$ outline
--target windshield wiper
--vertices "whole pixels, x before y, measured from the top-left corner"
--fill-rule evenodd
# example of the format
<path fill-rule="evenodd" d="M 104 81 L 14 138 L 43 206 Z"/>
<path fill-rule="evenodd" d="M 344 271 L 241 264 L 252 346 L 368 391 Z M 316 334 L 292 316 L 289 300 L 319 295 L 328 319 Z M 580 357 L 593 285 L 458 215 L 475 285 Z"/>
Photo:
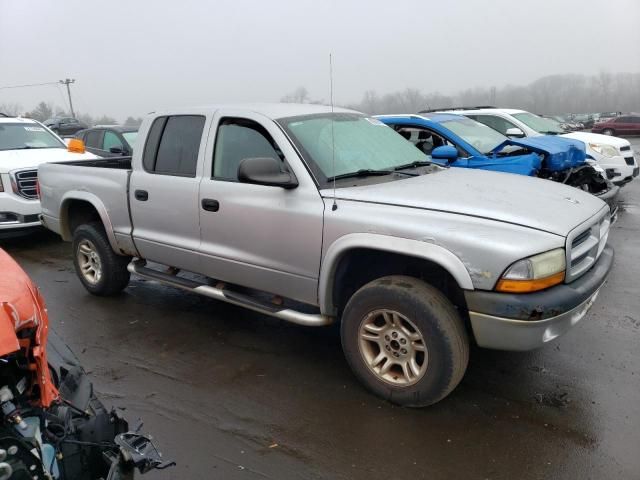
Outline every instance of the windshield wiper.
<path fill-rule="evenodd" d="M 563 133 L 564 132 L 550 131 L 541 131 L 540 133 L 547 135 L 558 135 Z"/>
<path fill-rule="evenodd" d="M 328 177 L 327 181 L 332 182 L 330 181 L 348 178 L 364 177 L 371 176 L 380 176 L 396 174 L 400 174 L 408 176 L 418 176 L 418 174 L 406 172 L 401 172 L 393 170 L 387 170 L 365 169 L 360 169 L 360 170 L 353 172 L 337 175 L 333 177 Z"/>
<path fill-rule="evenodd" d="M 432 165 L 432 161 L 422 160 L 418 160 L 420 161 L 415 161 L 408 164 L 401 165 L 394 168 L 394 171 L 398 172 L 400 170 L 415 168 Z M 404 173 L 406 172 L 401 172 Z"/>

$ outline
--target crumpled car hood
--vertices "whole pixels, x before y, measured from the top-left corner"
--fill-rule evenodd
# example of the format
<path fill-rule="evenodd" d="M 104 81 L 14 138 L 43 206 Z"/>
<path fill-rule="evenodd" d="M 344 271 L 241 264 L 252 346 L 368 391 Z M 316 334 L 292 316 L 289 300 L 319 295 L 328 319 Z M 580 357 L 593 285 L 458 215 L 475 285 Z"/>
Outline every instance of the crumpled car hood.
<path fill-rule="evenodd" d="M 569 138 L 546 135 L 540 136 L 517 139 L 518 138 L 511 138 L 494 148 L 492 152 L 498 153 L 507 146 L 511 145 L 520 146 L 545 156 L 546 168 L 552 171 L 560 171 L 576 167 L 585 163 L 586 157 L 585 144 L 581 141 Z"/>
<path fill-rule="evenodd" d="M 423 175 L 372 184 L 335 189 L 339 205 L 340 199 L 438 211 L 485 218 L 519 225 L 564 236 L 577 226 L 607 207 L 605 203 L 593 195 L 572 187 L 542 179 L 504 173 L 458 168 L 450 168 Z M 333 190 L 328 188 L 321 191 L 323 198 L 333 198 Z"/>
<path fill-rule="evenodd" d="M 630 144 L 629 140 L 623 138 L 588 132 L 581 131 L 579 132 L 573 132 L 560 135 L 564 138 L 570 138 L 587 143 L 598 143 L 607 145 L 611 145 L 618 148 L 631 145 Z"/>

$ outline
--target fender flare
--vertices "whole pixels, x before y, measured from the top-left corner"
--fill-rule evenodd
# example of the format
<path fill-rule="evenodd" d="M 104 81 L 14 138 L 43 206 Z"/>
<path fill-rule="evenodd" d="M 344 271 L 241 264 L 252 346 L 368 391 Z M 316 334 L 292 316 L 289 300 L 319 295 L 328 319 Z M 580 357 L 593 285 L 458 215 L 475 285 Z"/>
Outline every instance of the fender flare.
<path fill-rule="evenodd" d="M 94 194 L 84 191 L 68 191 L 63 196 L 61 201 L 60 216 L 60 233 L 63 239 L 67 241 L 72 241 L 72 233 L 69 228 L 68 205 L 73 201 L 84 201 L 90 204 L 96 209 L 105 229 L 110 245 L 115 252 L 119 251 L 112 224 L 109 217 L 108 212 L 102 201 Z"/>
<path fill-rule="evenodd" d="M 352 249 L 365 249 L 385 251 L 428 260 L 434 262 L 449 272 L 461 288 L 467 290 L 474 290 L 470 274 L 461 260 L 454 254 L 442 246 L 427 242 L 371 233 L 355 233 L 345 235 L 339 238 L 330 245 L 322 261 L 319 282 L 318 299 L 321 312 L 325 314 L 335 315 L 335 308 L 333 298 L 333 289 L 336 269 L 344 255 Z"/>

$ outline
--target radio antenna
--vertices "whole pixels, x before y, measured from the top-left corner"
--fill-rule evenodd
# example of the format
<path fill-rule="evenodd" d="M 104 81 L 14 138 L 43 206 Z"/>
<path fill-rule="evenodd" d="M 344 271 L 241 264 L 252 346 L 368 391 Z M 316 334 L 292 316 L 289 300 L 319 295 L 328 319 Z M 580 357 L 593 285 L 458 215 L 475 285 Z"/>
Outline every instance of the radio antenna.
<path fill-rule="evenodd" d="M 332 54 L 330 52 L 329 57 L 330 88 L 331 123 L 331 140 L 332 144 L 331 148 L 332 160 L 333 191 L 333 200 L 332 211 L 336 211 L 338 207 L 336 201 L 336 182 L 335 159 L 335 152 L 334 121 L 334 110 L 333 87 L 332 58 Z"/>

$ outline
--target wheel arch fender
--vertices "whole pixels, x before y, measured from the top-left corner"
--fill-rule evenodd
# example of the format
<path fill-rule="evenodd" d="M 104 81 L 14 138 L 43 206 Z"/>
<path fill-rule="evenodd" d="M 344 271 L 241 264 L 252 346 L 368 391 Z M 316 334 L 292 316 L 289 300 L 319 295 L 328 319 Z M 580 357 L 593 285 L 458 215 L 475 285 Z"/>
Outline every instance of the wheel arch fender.
<path fill-rule="evenodd" d="M 118 252 L 118 246 L 108 212 L 103 202 L 94 194 L 84 191 L 70 191 L 65 193 L 61 201 L 60 218 L 60 233 L 63 239 L 67 241 L 71 240 L 73 235 L 72 226 L 73 223 L 70 217 L 70 207 L 75 203 L 83 203 L 91 205 L 98 215 L 103 225 L 110 244 L 114 251 Z"/>
<path fill-rule="evenodd" d="M 471 277 L 466 267 L 459 257 L 442 246 L 432 243 L 380 234 L 364 233 L 355 233 L 342 236 L 333 242 L 327 250 L 321 264 L 318 293 L 318 299 L 321 312 L 331 315 L 336 315 L 336 307 L 333 295 L 337 268 L 344 256 L 349 252 L 356 249 L 366 249 L 392 253 L 431 261 L 446 270 L 453 278 L 461 289 L 468 290 L 474 289 Z"/>

